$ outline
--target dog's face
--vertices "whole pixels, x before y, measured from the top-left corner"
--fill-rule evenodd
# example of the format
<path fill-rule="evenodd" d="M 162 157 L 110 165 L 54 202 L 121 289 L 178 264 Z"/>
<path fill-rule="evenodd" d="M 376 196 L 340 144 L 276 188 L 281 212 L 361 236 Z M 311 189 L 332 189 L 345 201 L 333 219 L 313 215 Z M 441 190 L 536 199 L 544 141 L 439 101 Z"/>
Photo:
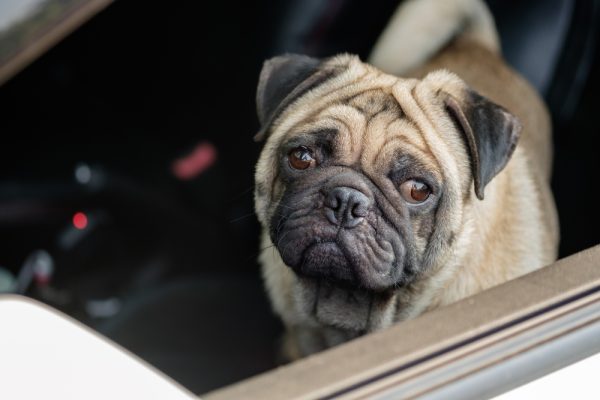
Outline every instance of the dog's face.
<path fill-rule="evenodd" d="M 397 290 L 407 289 L 429 270 L 438 266 L 450 255 L 460 236 L 464 210 L 474 198 L 472 189 L 481 200 L 485 185 L 505 166 L 516 144 L 519 128 L 515 119 L 503 109 L 469 90 L 460 79 L 446 72 L 433 73 L 422 81 L 400 79 L 382 73 L 348 55 L 322 61 L 300 56 L 283 56 L 266 63 L 261 76 L 257 99 L 262 128 L 258 138 L 267 139 L 256 172 L 256 209 L 259 219 L 285 265 L 294 271 L 297 285 L 303 287 L 305 305 L 316 308 L 322 285 L 364 295 L 370 304 L 376 296 L 387 298 Z M 347 307 L 371 308 L 373 304 L 349 305 L 362 302 L 352 295 Z"/>
<path fill-rule="evenodd" d="M 435 211 L 443 186 L 443 180 L 423 141 L 419 139 L 416 131 L 406 119 L 392 95 L 381 90 L 358 93 L 355 97 L 333 102 L 312 119 L 294 127 L 278 147 L 278 178 L 282 183 L 282 194 L 276 203 L 271 202 L 269 233 L 284 262 L 299 275 L 327 280 L 337 284 L 380 291 L 410 282 L 418 272 L 425 246 L 433 230 Z M 399 140 L 386 138 L 385 130 L 394 130 Z"/>

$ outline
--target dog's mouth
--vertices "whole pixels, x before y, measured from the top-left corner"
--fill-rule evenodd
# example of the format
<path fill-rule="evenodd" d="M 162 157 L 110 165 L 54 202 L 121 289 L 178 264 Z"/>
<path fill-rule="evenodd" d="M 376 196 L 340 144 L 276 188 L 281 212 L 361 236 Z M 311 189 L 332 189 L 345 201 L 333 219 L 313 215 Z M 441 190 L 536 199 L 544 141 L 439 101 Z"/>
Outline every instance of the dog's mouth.
<path fill-rule="evenodd" d="M 354 336 L 358 336 L 370 331 L 383 328 L 391 324 L 395 310 L 391 300 L 394 296 L 394 288 L 389 286 L 372 288 L 363 286 L 364 279 L 359 274 L 360 269 L 351 264 L 345 251 L 334 241 L 312 243 L 303 252 L 302 263 L 297 267 L 293 268 L 298 278 L 301 293 L 296 297 L 301 301 L 300 307 L 313 319 L 320 324 L 344 331 Z"/>
<path fill-rule="evenodd" d="M 352 268 L 349 268 L 349 263 L 341 248 L 333 241 L 317 243 L 308 246 L 304 251 L 301 264 L 295 268 L 296 272 L 300 275 L 316 279 L 319 281 L 325 281 L 336 282 L 338 285 L 352 287 L 357 285 L 357 278 Z"/>
<path fill-rule="evenodd" d="M 329 241 L 318 241 L 307 246 L 302 252 L 301 262 L 292 267 L 298 278 L 298 292 L 295 297 L 299 302 L 298 306 L 305 315 L 321 325 L 344 331 L 353 337 L 390 326 L 396 312 L 396 293 L 399 285 L 389 276 L 390 267 L 371 265 L 358 258 L 352 259 L 352 253 L 347 251 L 336 239 Z M 380 280 L 373 279 L 374 274 L 379 274 Z M 358 244 L 353 250 L 357 252 Z"/>
<path fill-rule="evenodd" d="M 391 288 L 401 286 L 406 275 L 402 265 L 404 250 L 401 240 L 397 235 L 391 235 L 387 238 L 378 237 L 375 233 L 365 230 L 345 231 L 341 230 L 332 234 L 321 230 L 318 235 L 313 235 L 314 229 L 298 228 L 286 232 L 282 235 L 283 239 L 277 241 L 277 247 L 286 265 L 290 266 L 297 275 L 327 282 L 340 287 L 362 291 L 385 292 Z"/>

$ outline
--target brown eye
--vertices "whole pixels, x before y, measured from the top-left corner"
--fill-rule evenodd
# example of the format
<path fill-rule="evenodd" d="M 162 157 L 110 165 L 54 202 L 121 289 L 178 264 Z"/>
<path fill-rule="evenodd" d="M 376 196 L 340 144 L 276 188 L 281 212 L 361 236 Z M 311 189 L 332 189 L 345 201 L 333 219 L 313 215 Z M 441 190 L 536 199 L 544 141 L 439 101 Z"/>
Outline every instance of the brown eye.
<path fill-rule="evenodd" d="M 400 192 L 403 198 L 410 203 L 416 204 L 424 202 L 431 195 L 431 190 L 428 185 L 419 180 L 413 179 L 409 179 L 400 185 Z"/>
<path fill-rule="evenodd" d="M 300 170 L 304 170 L 314 165 L 315 161 L 312 156 L 311 152 L 306 146 L 301 146 L 296 148 L 292 149 L 288 156 L 289 163 L 292 168 Z"/>

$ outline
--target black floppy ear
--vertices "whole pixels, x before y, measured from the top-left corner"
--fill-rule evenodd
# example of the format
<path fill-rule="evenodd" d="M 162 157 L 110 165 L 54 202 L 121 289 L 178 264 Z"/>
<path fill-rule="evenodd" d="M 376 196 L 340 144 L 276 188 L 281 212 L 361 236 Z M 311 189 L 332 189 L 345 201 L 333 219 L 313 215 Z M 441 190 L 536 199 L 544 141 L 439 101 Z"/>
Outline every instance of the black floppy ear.
<path fill-rule="evenodd" d="M 258 118 L 261 125 L 260 131 L 255 137 L 256 142 L 264 139 L 271 125 L 279 114 L 296 99 L 331 76 L 331 72 L 320 71 L 321 60 L 307 56 L 294 54 L 288 54 L 269 59 L 263 65 L 258 84 L 256 97 Z"/>
<path fill-rule="evenodd" d="M 448 94 L 445 99 L 446 108 L 466 137 L 470 155 L 476 195 L 481 201 L 484 197 L 484 188 L 507 164 L 516 147 L 521 131 L 521 126 L 517 118 L 505 109 L 473 91 L 467 90 L 463 100 L 459 100 Z"/>

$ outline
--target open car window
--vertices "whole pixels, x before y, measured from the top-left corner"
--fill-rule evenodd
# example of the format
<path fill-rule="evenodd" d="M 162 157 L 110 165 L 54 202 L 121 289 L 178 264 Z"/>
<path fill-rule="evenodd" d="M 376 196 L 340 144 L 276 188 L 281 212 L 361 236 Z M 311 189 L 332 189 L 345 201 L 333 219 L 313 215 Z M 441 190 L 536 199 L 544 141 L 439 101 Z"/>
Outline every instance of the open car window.
<path fill-rule="evenodd" d="M 50 82 L 25 118 L 15 111 L 4 137 L 20 137 L 26 151 L 32 150 L 23 133 L 84 133 L 96 153 L 76 155 L 76 162 L 99 159 L 99 166 L 73 163 L 77 183 L 67 187 L 61 201 L 65 209 L 55 226 L 67 221 L 66 233 L 98 233 L 108 240 L 84 255 L 88 258 L 65 258 L 82 273 L 81 308 L 77 317 L 205 399 L 478 398 L 518 392 L 507 392 L 570 365 L 588 369 L 597 365 L 600 350 L 600 246 L 577 254 L 536 272 L 418 318 L 217 390 L 212 389 L 273 367 L 281 327 L 263 316 L 271 315 L 257 269 L 252 269 L 258 235 L 252 224 L 251 187 L 231 177 L 250 176 L 254 158 L 242 168 L 230 160 L 246 160 L 255 122 L 252 98 L 258 66 L 274 49 L 255 51 L 243 41 L 244 57 L 225 58 L 233 47 L 213 44 L 220 41 L 239 45 L 242 36 L 232 27 L 243 23 L 224 24 L 209 11 L 201 10 L 208 23 L 184 6 L 174 17 L 165 19 L 167 35 L 126 38 L 123 30 L 113 29 L 112 41 L 81 62 L 89 81 L 73 80 L 69 90 L 44 76 L 28 86 L 10 85 L 4 104 L 29 105 L 30 91 L 38 82 Z M 112 0 L 0 0 L 0 86 L 111 3 Z M 554 170 L 560 173 L 557 193 L 570 193 L 561 198 L 567 226 L 572 221 L 571 231 L 580 232 L 569 212 L 584 214 L 587 228 L 578 242 L 566 235 L 564 255 L 598 242 L 592 234 L 595 214 L 581 212 L 564 198 L 594 198 L 586 193 L 572 197 L 572 188 L 590 189 L 580 171 L 594 171 L 593 167 L 577 165 L 590 158 L 581 154 L 598 146 L 580 144 L 586 137 L 578 131 L 577 148 L 556 146 L 559 161 Z M 16 184 L 0 193 L 9 197 L 1 216 L 5 236 L 29 251 L 43 210 L 24 219 L 17 211 L 41 201 L 42 193 L 60 197 L 63 186 L 40 179 L 56 190 L 52 193 L 45 187 L 33 193 L 27 203 Z M 200 139 L 217 149 L 224 162 L 196 180 L 175 180 L 167 169 L 177 154 L 177 160 L 186 160 L 181 143 L 194 144 Z M 75 145 L 61 146 L 60 140 L 39 141 L 50 161 L 40 156 L 21 157 L 18 147 L 9 147 L 22 164 L 41 165 L 53 174 L 54 163 L 69 164 Z M 130 292 L 113 290 L 96 296 L 86 280 L 113 284 L 113 276 L 93 275 L 86 268 L 97 259 L 116 270 L 127 267 L 140 273 L 131 277 L 120 271 L 114 280 Z M 224 103 L 214 100 L 224 75 L 239 79 L 233 83 L 241 99 L 234 100 L 248 107 L 234 118 L 220 114 Z M 102 164 L 121 157 L 143 171 L 140 175 L 148 180 L 127 180 Z M 121 2 L 123 16 L 107 20 L 128 29 L 143 5 Z M 169 244 L 181 240 L 168 252 L 148 238 L 156 227 L 161 239 L 176 231 Z M 115 25 L 88 31 L 86 38 L 63 53 L 87 52 L 88 39 L 105 28 L 107 32 Z M 169 269 L 183 260 L 196 270 L 204 269 L 198 279 Z M 25 219 L 27 241 L 15 238 L 14 220 Z M 100 203 L 111 195 L 109 206 L 85 200 L 62 201 L 76 191 Z M 123 257 L 133 237 L 143 243 L 139 255 Z M 87 207 L 100 213 L 83 214 L 92 229 L 80 229 L 75 219 Z M 34 130 L 37 113 L 51 102 L 67 111 L 52 108 Z M 240 18 L 253 27 L 267 22 L 257 19 L 258 11 Z M 156 63 L 156 44 L 168 43 L 161 54 L 170 61 Z M 139 18 L 144 36 L 157 19 Z M 106 242 L 123 252 L 105 260 Z M 162 16 L 166 5 L 148 5 L 149 14 Z M 164 271 L 183 279 L 183 285 L 162 279 Z M 561 105 L 566 97 L 561 91 L 549 91 Z M 88 235 L 70 235 L 85 245 Z M 202 108 L 201 100 L 211 99 L 211 107 Z M 161 196 L 178 190 L 186 196 Z M 17 245 L 16 259 L 27 254 Z M 222 6 L 235 23 L 229 4 Z M 237 244 L 250 243 L 250 254 Z M 232 141 L 239 140 L 239 150 L 233 151 Z M 46 209 L 55 212 L 55 205 L 48 201 Z M 111 143 L 107 131 L 119 139 Z"/>

